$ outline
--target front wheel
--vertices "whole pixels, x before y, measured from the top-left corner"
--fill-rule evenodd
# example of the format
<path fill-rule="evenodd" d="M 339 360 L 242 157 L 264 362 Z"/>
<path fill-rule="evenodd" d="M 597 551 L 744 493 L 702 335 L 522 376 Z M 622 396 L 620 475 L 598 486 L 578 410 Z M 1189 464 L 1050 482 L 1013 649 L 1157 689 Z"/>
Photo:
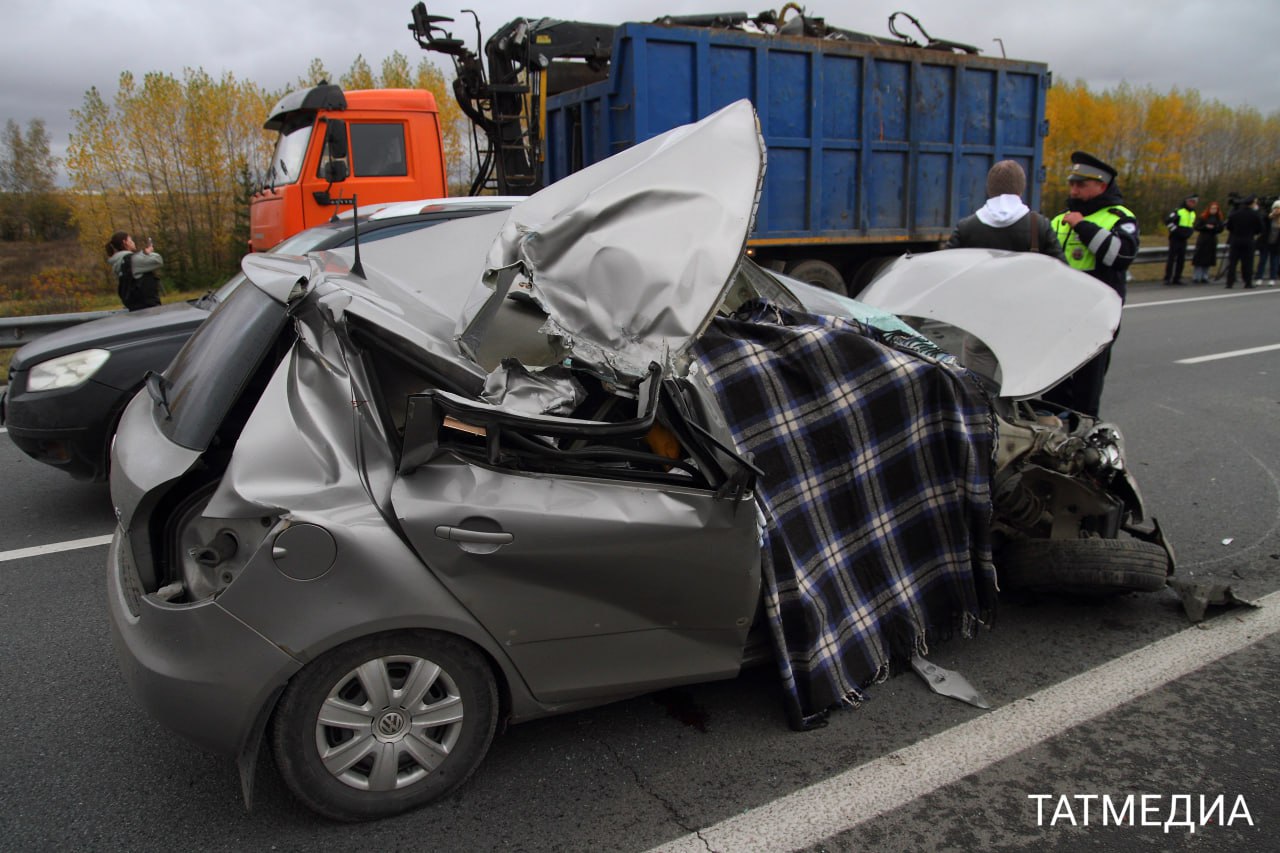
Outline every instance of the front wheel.
<path fill-rule="evenodd" d="M 1156 591 L 1165 587 L 1169 571 L 1169 558 L 1164 548 L 1155 544 L 1133 539 L 1080 538 L 1055 540 L 1023 539 L 1010 542 L 1000 549 L 995 558 L 1001 588 L 1012 590 L 1051 591 L 1098 596 L 1124 593 Z"/>
<path fill-rule="evenodd" d="M 276 763 L 287 786 L 300 801 L 321 814 L 343 820 L 366 820 L 396 814 L 422 805 L 453 790 L 472 774 L 486 753 L 493 736 L 498 713 L 497 689 L 492 672 L 482 654 L 464 641 L 444 634 L 423 631 L 376 635 L 359 639 L 333 650 L 305 667 L 286 688 L 273 718 L 272 743 Z"/>

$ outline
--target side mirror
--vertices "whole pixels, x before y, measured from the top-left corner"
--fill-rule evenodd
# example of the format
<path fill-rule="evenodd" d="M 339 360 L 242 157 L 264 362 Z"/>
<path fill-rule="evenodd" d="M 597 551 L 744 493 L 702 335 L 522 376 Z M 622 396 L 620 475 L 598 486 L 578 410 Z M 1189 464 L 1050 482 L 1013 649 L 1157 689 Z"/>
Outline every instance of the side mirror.
<path fill-rule="evenodd" d="M 326 123 L 324 148 L 317 176 L 331 183 L 338 183 L 346 180 L 350 176 L 349 151 L 347 139 L 347 126 L 345 121 L 329 119 Z"/>
<path fill-rule="evenodd" d="M 349 167 L 346 160 L 329 159 L 321 167 L 319 177 L 331 183 L 343 182 L 349 175 Z"/>
<path fill-rule="evenodd" d="M 330 119 L 326 121 L 327 127 L 325 144 L 329 158 L 345 160 L 348 156 L 347 134 L 345 121 Z"/>

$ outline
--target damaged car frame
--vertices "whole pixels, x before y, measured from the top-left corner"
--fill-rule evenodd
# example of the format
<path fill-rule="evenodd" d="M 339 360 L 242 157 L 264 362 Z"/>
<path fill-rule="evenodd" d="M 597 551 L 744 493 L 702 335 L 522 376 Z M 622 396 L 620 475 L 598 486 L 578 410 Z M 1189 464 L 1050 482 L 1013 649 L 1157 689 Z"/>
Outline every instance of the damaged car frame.
<path fill-rule="evenodd" d="M 773 327 L 767 318 L 791 318 L 794 340 L 854 339 L 898 397 L 955 397 L 926 410 L 943 439 L 971 432 L 971 443 L 942 447 L 960 472 L 929 495 L 967 493 L 971 501 L 952 509 L 966 526 L 948 556 L 899 557 L 884 566 L 897 589 L 948 569 L 958 604 L 944 603 L 937 621 L 971 628 L 983 619 L 994 584 L 990 539 L 1111 542 L 1143 513 L 1112 429 L 1041 425 L 1024 402 L 1088 359 L 1114 331 L 1120 311 L 1090 279 L 1053 262 L 1012 272 L 1080 286 L 1087 341 L 1039 352 L 1034 364 L 1006 369 L 996 409 L 966 371 L 889 311 L 927 316 L 926 297 L 876 309 L 764 271 L 743 255 L 764 174 L 764 148 L 751 104 L 741 101 L 702 121 L 649 140 L 547 188 L 505 212 L 471 217 L 363 247 L 358 265 L 349 251 L 245 258 L 248 282 L 218 307 L 163 374 L 152 374 L 123 415 L 113 451 L 111 489 L 119 524 L 108 561 L 108 602 L 118 659 L 131 691 L 152 715 L 207 749 L 237 757 L 247 803 L 260 751 L 268 746 L 289 789 L 323 815 L 352 820 L 386 816 L 426 803 L 460 785 L 479 765 L 499 724 L 556 714 L 671 686 L 736 676 L 758 636 L 780 637 L 779 558 L 768 554 L 783 503 L 760 498 L 777 484 L 729 411 L 704 341 L 710 329 Z M 916 625 L 916 648 L 881 648 L 823 689 L 809 686 L 798 657 L 774 644 L 784 675 L 796 682 L 792 725 L 811 725 L 833 701 L 857 701 L 861 688 L 911 656 L 938 625 Z M 904 258 L 886 280 L 943 280 L 967 268 L 972 286 L 1023 260 L 957 250 L 936 270 Z M 915 523 L 911 512 L 884 506 L 889 534 Z M 1140 542 L 1143 558 L 1163 575 L 1169 558 L 1159 546 Z M 1004 365 L 1017 345 L 991 332 L 988 342 Z M 921 423 L 889 417 L 887 427 L 916 434 Z M 830 392 L 856 405 L 866 384 Z M 989 469 L 1001 407 L 999 467 Z M 878 453 L 862 452 L 859 466 L 877 468 Z"/>

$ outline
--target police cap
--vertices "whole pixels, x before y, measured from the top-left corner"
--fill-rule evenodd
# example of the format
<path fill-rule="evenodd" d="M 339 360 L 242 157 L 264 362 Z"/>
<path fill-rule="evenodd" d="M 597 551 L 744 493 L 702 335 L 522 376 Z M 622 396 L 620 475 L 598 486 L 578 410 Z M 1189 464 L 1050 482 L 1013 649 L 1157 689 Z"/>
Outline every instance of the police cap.
<path fill-rule="evenodd" d="M 1068 181 L 1097 180 L 1109 185 L 1116 178 L 1116 170 L 1104 162 L 1083 151 L 1074 151 L 1070 157 L 1072 165 L 1067 177 Z"/>

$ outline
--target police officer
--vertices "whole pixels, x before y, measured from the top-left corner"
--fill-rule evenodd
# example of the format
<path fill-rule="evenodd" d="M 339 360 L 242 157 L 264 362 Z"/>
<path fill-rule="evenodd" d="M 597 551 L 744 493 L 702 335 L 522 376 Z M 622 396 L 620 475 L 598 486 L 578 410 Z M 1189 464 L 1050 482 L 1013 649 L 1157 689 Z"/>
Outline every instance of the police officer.
<path fill-rule="evenodd" d="M 1139 239 L 1139 227 L 1135 214 L 1123 205 L 1123 200 L 1116 182 L 1116 170 L 1092 155 L 1077 150 L 1071 154 L 1071 168 L 1068 174 L 1069 198 L 1067 210 L 1057 215 L 1051 224 L 1063 248 L 1067 263 L 1110 286 L 1124 300 L 1126 293 L 1127 269 L 1137 254 Z M 1094 417 L 1098 416 L 1104 378 L 1110 361 L 1111 343 L 1098 355 L 1045 395 L 1045 399 Z"/>
<path fill-rule="evenodd" d="M 1164 285 L 1182 285 L 1181 275 L 1183 270 L 1188 239 L 1193 234 L 1196 221 L 1195 209 L 1198 203 L 1198 197 L 1193 194 L 1183 199 L 1183 205 L 1166 217 L 1166 224 L 1169 234 L 1169 247 L 1164 278 Z"/>

